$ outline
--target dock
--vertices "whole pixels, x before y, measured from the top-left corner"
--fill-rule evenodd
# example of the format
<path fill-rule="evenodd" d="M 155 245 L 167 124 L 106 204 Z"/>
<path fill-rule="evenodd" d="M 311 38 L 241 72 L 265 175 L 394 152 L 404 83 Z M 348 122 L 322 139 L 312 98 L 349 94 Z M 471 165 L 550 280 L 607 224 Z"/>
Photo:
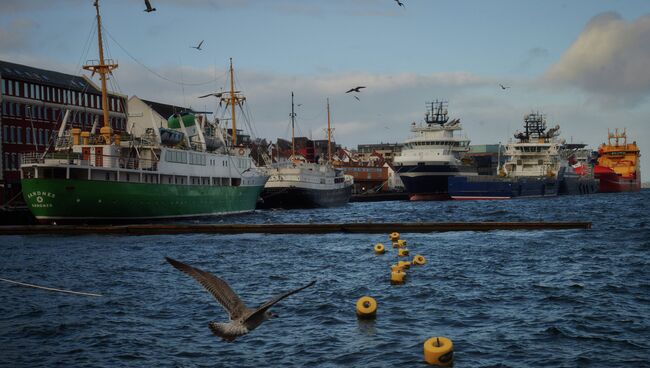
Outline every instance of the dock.
<path fill-rule="evenodd" d="M 297 223 L 275 224 L 149 224 L 127 225 L 44 225 L 0 226 L 0 235 L 74 235 L 97 234 L 130 235 L 162 235 L 204 233 L 223 234 L 243 234 L 250 233 L 273 234 L 314 234 L 337 233 L 355 233 L 382 234 L 396 231 L 402 233 L 423 233 L 456 231 L 539 230 L 591 229 L 591 222 L 431 222 L 387 223 L 359 222 L 355 223 Z"/>

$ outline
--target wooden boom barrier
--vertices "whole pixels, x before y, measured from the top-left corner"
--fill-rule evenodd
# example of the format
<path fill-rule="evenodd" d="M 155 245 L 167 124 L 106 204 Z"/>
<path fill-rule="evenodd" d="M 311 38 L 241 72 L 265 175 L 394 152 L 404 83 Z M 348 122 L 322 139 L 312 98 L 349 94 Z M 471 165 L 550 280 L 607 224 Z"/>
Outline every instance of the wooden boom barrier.
<path fill-rule="evenodd" d="M 313 234 L 336 233 L 387 233 L 393 231 L 404 233 L 418 233 L 460 231 L 526 230 L 591 229 L 591 222 L 449 222 L 445 223 L 427 222 L 397 223 L 360 223 L 299 223 L 277 224 L 149 224 L 127 225 L 50 225 L 0 226 L 0 235 L 60 234 L 65 235 L 98 234 L 144 235 L 202 233 L 229 234 L 255 233 L 284 234 Z"/>

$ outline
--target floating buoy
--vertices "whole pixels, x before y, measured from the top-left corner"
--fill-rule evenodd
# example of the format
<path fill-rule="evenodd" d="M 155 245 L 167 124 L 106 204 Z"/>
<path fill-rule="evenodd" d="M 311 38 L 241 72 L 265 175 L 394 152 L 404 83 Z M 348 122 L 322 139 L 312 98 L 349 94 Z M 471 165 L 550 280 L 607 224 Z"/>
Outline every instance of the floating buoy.
<path fill-rule="evenodd" d="M 411 264 L 411 262 L 407 261 L 398 261 L 398 266 L 402 267 L 404 269 L 409 269 Z"/>
<path fill-rule="evenodd" d="M 393 233 L 389 234 L 389 239 L 394 242 L 398 240 L 400 236 L 401 235 L 397 232 L 391 232 Z"/>
<path fill-rule="evenodd" d="M 376 317 L 377 303 L 374 298 L 368 296 L 364 296 L 359 299 L 356 304 L 356 313 L 358 318 L 365 319 L 371 319 Z"/>
<path fill-rule="evenodd" d="M 403 265 L 395 264 L 390 266 L 391 270 L 391 272 L 394 272 L 400 270 L 404 270 L 404 266 Z"/>
<path fill-rule="evenodd" d="M 449 366 L 453 364 L 453 344 L 450 339 L 443 337 L 433 337 L 425 341 L 423 348 L 424 352 L 424 359 L 428 364 L 440 366 Z"/>
<path fill-rule="evenodd" d="M 398 242 L 394 242 L 392 243 L 393 247 L 394 248 L 398 248 L 400 247 Z"/>
<path fill-rule="evenodd" d="M 405 281 L 406 274 L 402 269 L 391 272 L 391 284 L 403 284 Z"/>
<path fill-rule="evenodd" d="M 409 255 L 409 253 L 408 249 L 404 248 L 399 248 L 398 251 L 398 256 L 400 257 L 404 257 Z"/>
<path fill-rule="evenodd" d="M 384 254 L 385 250 L 385 248 L 383 244 L 382 243 L 378 243 L 374 245 L 374 250 L 376 254 Z"/>
<path fill-rule="evenodd" d="M 412 264 L 417 265 L 424 265 L 426 262 L 426 260 L 424 256 L 420 255 L 416 255 L 413 259 Z"/>
<path fill-rule="evenodd" d="M 407 240 L 400 239 L 397 241 L 398 245 L 399 248 L 403 248 L 406 247 L 407 242 L 405 241 Z"/>

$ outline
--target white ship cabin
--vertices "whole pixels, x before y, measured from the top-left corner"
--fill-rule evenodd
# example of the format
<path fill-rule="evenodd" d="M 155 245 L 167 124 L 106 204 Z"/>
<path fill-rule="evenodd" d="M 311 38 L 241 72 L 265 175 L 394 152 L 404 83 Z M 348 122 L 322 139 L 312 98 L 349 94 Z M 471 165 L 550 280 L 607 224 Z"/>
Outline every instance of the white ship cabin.
<path fill-rule="evenodd" d="M 111 181 L 135 183 L 186 185 L 235 186 L 262 185 L 260 177 L 253 173 L 254 164 L 244 151 L 240 154 L 228 154 L 223 150 L 224 145 L 213 144 L 209 137 L 202 137 L 203 144 L 197 144 L 181 131 L 168 129 L 159 130 L 167 127 L 167 120 L 154 109 L 145 103 L 142 109 L 131 109 L 133 97 L 129 102 L 129 117 L 133 114 L 140 119 L 128 119 L 132 131 L 140 134 L 106 136 L 84 132 L 79 129 L 70 129 L 69 134 L 60 134 L 56 152 L 45 155 L 28 155 L 24 157 L 21 175 L 25 178 L 42 178 Z M 172 136 L 166 137 L 160 135 L 165 133 Z"/>
<path fill-rule="evenodd" d="M 543 115 L 536 113 L 525 116 L 526 126 L 526 132 L 522 133 L 516 132 L 515 137 L 520 141 L 515 143 L 509 143 L 506 147 L 505 155 L 508 157 L 503 168 L 508 176 L 517 177 L 557 176 L 559 170 L 562 165 L 563 159 L 561 158 L 560 151 L 564 142 L 556 138 L 559 134 L 559 126 L 546 131 L 546 123 Z"/>
<path fill-rule="evenodd" d="M 470 140 L 465 136 L 454 134 L 454 131 L 462 129 L 460 122 L 457 118 L 443 125 L 437 124 L 417 125 L 412 122 L 411 131 L 415 134 L 406 140 L 402 149 L 401 156 L 397 156 L 394 160 L 398 163 L 407 164 L 407 163 L 432 161 L 441 162 L 454 162 L 460 159 L 463 154 L 469 151 Z"/>

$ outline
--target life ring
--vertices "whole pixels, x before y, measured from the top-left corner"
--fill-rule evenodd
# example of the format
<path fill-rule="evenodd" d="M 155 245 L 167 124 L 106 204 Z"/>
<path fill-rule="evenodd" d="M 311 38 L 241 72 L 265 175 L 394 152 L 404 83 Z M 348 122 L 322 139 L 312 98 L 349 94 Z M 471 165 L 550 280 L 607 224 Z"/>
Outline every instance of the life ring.
<path fill-rule="evenodd" d="M 424 360 L 429 364 L 440 366 L 449 366 L 453 364 L 453 344 L 450 339 L 443 337 L 433 337 L 425 341 L 423 348 L 424 352 Z"/>
<path fill-rule="evenodd" d="M 364 319 L 370 319 L 375 318 L 377 309 L 377 301 L 373 298 L 368 296 L 364 296 L 359 299 L 356 304 L 356 313 L 359 318 Z"/>
<path fill-rule="evenodd" d="M 238 154 L 243 156 L 245 154 L 245 150 L 242 148 L 240 148 L 238 152 L 240 153 Z"/>

